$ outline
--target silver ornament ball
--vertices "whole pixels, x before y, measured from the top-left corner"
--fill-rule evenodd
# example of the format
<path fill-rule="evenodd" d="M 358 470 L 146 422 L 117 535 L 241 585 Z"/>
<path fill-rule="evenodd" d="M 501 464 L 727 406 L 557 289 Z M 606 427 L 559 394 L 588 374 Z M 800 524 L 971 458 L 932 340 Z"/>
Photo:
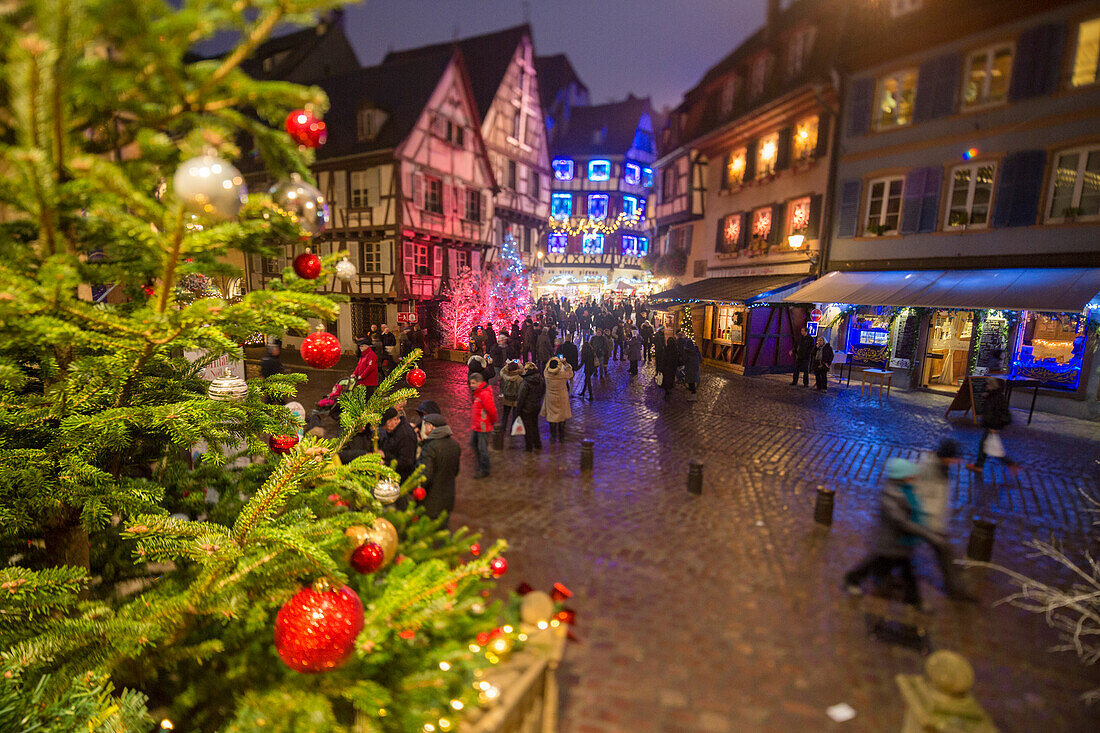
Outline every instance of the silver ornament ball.
<path fill-rule="evenodd" d="M 279 182 L 270 189 L 270 194 L 275 205 L 293 220 L 306 235 L 313 236 L 324 230 L 330 220 L 329 207 L 321 192 L 315 187 L 303 181 L 299 174 L 293 173 L 289 178 Z"/>
<path fill-rule="evenodd" d="M 336 278 L 344 282 L 349 282 L 353 281 L 357 274 L 357 267 L 346 258 L 336 264 L 335 269 Z"/>
<path fill-rule="evenodd" d="M 239 402 L 246 398 L 249 390 L 246 382 L 242 379 L 233 375 L 230 369 L 227 367 L 223 375 L 211 381 L 208 391 L 208 398 L 214 401 Z"/>
<path fill-rule="evenodd" d="M 388 505 L 394 503 L 400 495 L 400 488 L 398 484 L 390 479 L 380 479 L 372 491 L 374 498 L 383 504 Z"/>
<path fill-rule="evenodd" d="M 210 218 L 221 219 L 231 219 L 236 217 L 247 196 L 247 190 L 241 173 L 226 161 L 210 154 L 190 159 L 181 164 L 173 178 L 173 189 L 188 211 Z"/>

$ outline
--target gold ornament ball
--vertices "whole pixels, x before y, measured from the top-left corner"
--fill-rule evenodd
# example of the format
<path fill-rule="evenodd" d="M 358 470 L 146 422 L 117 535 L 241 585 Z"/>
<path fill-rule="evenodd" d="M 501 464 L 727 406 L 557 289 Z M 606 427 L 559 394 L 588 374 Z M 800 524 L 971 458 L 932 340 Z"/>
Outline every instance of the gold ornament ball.
<path fill-rule="evenodd" d="M 371 539 L 371 533 L 370 529 L 362 525 L 353 525 L 346 528 L 344 533 L 349 542 L 352 550 L 361 546 Z"/>
<path fill-rule="evenodd" d="M 377 518 L 370 529 L 370 535 L 368 539 L 377 543 L 383 548 L 385 562 L 388 563 L 392 561 L 396 555 L 398 546 L 398 535 L 394 526 L 387 520 L 383 518 Z"/>
<path fill-rule="evenodd" d="M 523 622 L 534 627 L 541 621 L 548 622 L 554 613 L 554 602 L 548 594 L 539 590 L 533 590 L 524 595 L 520 608 L 520 615 Z"/>

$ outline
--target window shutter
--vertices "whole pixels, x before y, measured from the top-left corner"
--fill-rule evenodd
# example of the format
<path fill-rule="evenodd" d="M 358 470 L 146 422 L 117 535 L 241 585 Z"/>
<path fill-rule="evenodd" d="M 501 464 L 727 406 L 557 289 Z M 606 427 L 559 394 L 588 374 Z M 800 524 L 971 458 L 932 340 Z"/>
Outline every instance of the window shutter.
<path fill-rule="evenodd" d="M 424 209 L 424 178 L 422 173 L 414 172 L 411 177 L 412 189 L 412 197 L 415 208 Z"/>
<path fill-rule="evenodd" d="M 457 251 L 453 249 L 447 249 L 448 268 L 447 273 L 449 278 L 454 279 L 459 275 L 459 271 Z"/>
<path fill-rule="evenodd" d="M 445 182 L 442 186 L 442 209 L 444 216 L 451 216 L 455 210 L 455 187 L 451 184 Z"/>
<path fill-rule="evenodd" d="M 432 275 L 436 277 L 441 277 L 443 268 L 443 248 L 439 246 L 435 246 L 431 248 L 433 257 L 432 264 Z"/>
<path fill-rule="evenodd" d="M 769 233 L 768 242 L 773 245 L 782 243 L 785 233 L 786 224 L 784 218 L 786 208 L 784 203 L 772 204 L 771 211 L 771 227 Z"/>
<path fill-rule="evenodd" d="M 478 251 L 471 252 L 471 267 L 474 272 L 480 272 L 481 270 L 482 253 Z"/>
<path fill-rule="evenodd" d="M 806 238 L 810 240 L 820 239 L 821 220 L 823 199 L 823 194 L 815 194 L 811 196 L 810 203 L 809 217 L 807 225 Z"/>
<path fill-rule="evenodd" d="M 722 169 L 720 175 L 720 190 L 728 190 L 730 187 L 729 173 L 730 165 L 733 155 L 733 150 L 724 156 Z"/>
<path fill-rule="evenodd" d="M 375 167 L 370 169 L 367 173 L 367 205 L 371 207 L 377 207 L 380 205 L 381 191 L 381 176 L 379 167 Z"/>
<path fill-rule="evenodd" d="M 831 117 L 827 115 L 823 114 L 819 116 L 817 143 L 815 153 L 815 158 L 819 159 L 824 159 L 828 154 Z"/>
<path fill-rule="evenodd" d="M 925 179 L 917 230 L 919 232 L 936 232 L 939 216 L 939 199 L 943 176 L 943 169 L 939 167 L 932 167 L 927 169 L 927 174 Z"/>
<path fill-rule="evenodd" d="M 1036 223 L 1039 207 L 1043 176 L 1046 164 L 1046 152 L 1041 150 L 1027 150 L 1008 154 L 1000 166 L 998 183 L 990 222 L 993 227 L 1029 226 Z"/>
<path fill-rule="evenodd" d="M 482 192 L 480 200 L 480 221 L 483 222 L 487 221 L 488 199 L 489 195 L 488 192 Z"/>
<path fill-rule="evenodd" d="M 744 248 L 749 239 L 749 231 L 751 224 L 751 213 L 746 211 L 740 214 L 741 222 L 739 237 L 736 243 L 737 248 L 740 249 Z"/>
<path fill-rule="evenodd" d="M 403 243 L 403 273 L 406 278 L 407 283 L 410 276 L 415 274 L 415 268 L 414 245 L 407 241 Z"/>
<path fill-rule="evenodd" d="M 961 72 L 961 56 L 957 54 L 949 54 L 926 61 L 919 69 L 914 114 L 914 121 L 922 122 L 952 114 L 955 110 L 958 80 Z"/>
<path fill-rule="evenodd" d="M 870 130 L 875 82 L 874 78 L 861 78 L 851 83 L 848 106 L 847 135 L 851 137 L 866 135 Z"/>
<path fill-rule="evenodd" d="M 1066 40 L 1066 28 L 1064 24 L 1049 24 L 1030 28 L 1022 33 L 1017 42 L 1008 97 L 1012 101 L 1034 97 L 1052 93 L 1058 89 L 1061 69 L 1061 62 Z"/>
<path fill-rule="evenodd" d="M 842 181 L 840 189 L 839 214 L 838 218 L 837 233 L 837 238 L 850 238 L 856 236 L 858 229 L 858 219 L 861 189 L 861 180 L 856 179 Z"/>
<path fill-rule="evenodd" d="M 335 195 L 332 201 L 336 209 L 343 209 L 347 207 L 347 175 L 346 171 L 340 170 L 333 173 L 333 188 Z"/>
<path fill-rule="evenodd" d="M 755 177 L 756 159 L 756 153 L 759 142 L 754 140 L 746 146 L 746 162 L 743 177 L 744 182 L 752 181 Z"/>
<path fill-rule="evenodd" d="M 715 245 L 715 252 L 720 253 L 724 252 L 724 232 L 726 225 L 727 217 L 723 217 L 719 219 L 718 218 Z"/>
<path fill-rule="evenodd" d="M 910 171 L 905 177 L 903 189 L 903 197 L 899 230 L 899 234 L 912 234 L 917 232 L 919 227 L 921 207 L 923 199 L 925 185 L 929 168 L 917 168 Z"/>
<path fill-rule="evenodd" d="M 390 240 L 384 240 L 379 244 L 380 254 L 380 269 L 382 273 L 387 274 L 393 273 L 393 242 Z"/>
<path fill-rule="evenodd" d="M 790 165 L 793 131 L 792 127 L 784 127 L 779 132 L 775 167 L 776 171 L 787 169 Z"/>

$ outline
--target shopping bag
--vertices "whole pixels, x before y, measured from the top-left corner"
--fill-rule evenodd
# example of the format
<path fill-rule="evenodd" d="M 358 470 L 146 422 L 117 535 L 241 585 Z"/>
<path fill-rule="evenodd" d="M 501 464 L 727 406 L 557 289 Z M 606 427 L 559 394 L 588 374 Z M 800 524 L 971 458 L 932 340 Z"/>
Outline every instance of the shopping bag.
<path fill-rule="evenodd" d="M 511 435 L 514 436 L 525 435 L 525 428 L 521 418 L 517 417 L 514 421 L 511 428 Z"/>
<path fill-rule="evenodd" d="M 1004 458 L 1006 454 L 1003 443 L 997 432 L 990 432 L 986 438 L 984 447 L 984 451 L 987 456 L 998 458 Z"/>

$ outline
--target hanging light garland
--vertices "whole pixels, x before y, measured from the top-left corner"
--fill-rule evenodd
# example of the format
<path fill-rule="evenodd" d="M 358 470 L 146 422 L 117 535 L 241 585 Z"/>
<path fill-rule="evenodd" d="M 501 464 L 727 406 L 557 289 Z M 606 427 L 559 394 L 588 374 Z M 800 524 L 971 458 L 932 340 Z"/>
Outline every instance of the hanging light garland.
<path fill-rule="evenodd" d="M 573 236 L 589 233 L 613 234 L 621 229 L 636 229 L 641 221 L 641 217 L 624 213 L 620 213 L 614 220 L 598 219 L 590 217 L 550 217 L 548 221 L 551 233 L 563 233 Z"/>

